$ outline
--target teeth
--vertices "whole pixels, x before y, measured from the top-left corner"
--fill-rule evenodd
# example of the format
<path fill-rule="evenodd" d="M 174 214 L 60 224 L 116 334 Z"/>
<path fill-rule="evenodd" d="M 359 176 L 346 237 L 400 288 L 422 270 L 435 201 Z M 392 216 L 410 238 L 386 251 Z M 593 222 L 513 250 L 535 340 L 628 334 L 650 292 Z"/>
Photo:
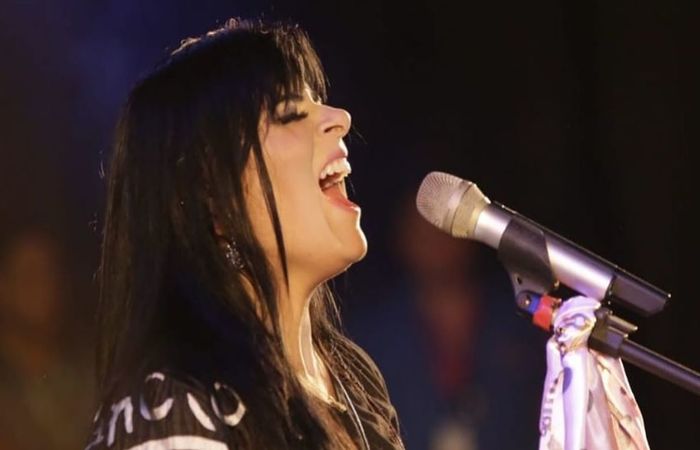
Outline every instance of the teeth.
<path fill-rule="evenodd" d="M 323 182 L 323 180 L 332 175 L 339 174 L 343 175 L 341 179 L 345 177 L 351 173 L 351 166 L 346 158 L 340 158 L 332 161 L 324 167 L 321 173 L 320 177 L 320 181 Z"/>

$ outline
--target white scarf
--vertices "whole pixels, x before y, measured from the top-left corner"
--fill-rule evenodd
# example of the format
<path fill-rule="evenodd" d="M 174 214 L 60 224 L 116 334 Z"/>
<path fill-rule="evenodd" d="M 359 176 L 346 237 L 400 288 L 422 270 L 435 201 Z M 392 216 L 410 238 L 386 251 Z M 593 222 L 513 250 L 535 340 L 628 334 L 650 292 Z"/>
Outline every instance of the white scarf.
<path fill-rule="evenodd" d="M 554 314 L 553 327 L 554 333 L 547 343 L 547 372 L 545 380 L 540 420 L 540 450 L 649 450 L 642 416 L 627 380 L 621 360 L 610 357 L 589 349 L 586 343 L 596 320 L 594 312 L 601 306 L 598 301 L 585 297 L 574 297 L 564 302 Z"/>

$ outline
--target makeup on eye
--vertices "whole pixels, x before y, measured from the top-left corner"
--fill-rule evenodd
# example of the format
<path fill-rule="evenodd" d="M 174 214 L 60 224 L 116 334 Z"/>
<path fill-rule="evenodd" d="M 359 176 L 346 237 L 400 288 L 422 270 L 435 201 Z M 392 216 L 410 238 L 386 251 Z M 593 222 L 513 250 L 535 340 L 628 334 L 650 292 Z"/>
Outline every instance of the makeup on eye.
<path fill-rule="evenodd" d="M 287 124 L 291 122 L 298 121 L 302 120 L 308 116 L 308 112 L 300 112 L 295 110 L 290 112 L 286 112 L 282 115 L 277 117 L 276 121 L 281 124 Z"/>
<path fill-rule="evenodd" d="M 287 99 L 279 103 L 275 109 L 274 117 L 274 121 L 281 124 L 286 124 L 295 121 L 302 120 L 308 116 L 308 112 L 300 111 L 298 103 L 302 101 L 301 99 Z"/>
<path fill-rule="evenodd" d="M 314 90 L 307 86 L 305 90 L 304 94 L 294 94 L 288 95 L 279 100 L 274 110 L 274 121 L 280 124 L 287 124 L 294 121 L 302 120 L 308 116 L 308 112 L 304 111 L 299 111 L 299 105 L 305 102 L 308 97 L 312 103 L 321 105 L 323 102 L 323 98 Z"/>

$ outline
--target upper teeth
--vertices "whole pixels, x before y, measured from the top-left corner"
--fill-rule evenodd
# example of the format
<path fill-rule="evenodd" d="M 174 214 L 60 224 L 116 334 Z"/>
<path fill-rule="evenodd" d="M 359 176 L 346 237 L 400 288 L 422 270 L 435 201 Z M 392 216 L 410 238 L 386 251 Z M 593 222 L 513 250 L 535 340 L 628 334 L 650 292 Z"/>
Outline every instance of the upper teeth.
<path fill-rule="evenodd" d="M 329 176 L 336 174 L 340 174 L 344 177 L 351 173 L 351 166 L 346 158 L 341 158 L 332 161 L 325 166 L 322 171 L 320 176 L 320 180 L 322 181 Z"/>

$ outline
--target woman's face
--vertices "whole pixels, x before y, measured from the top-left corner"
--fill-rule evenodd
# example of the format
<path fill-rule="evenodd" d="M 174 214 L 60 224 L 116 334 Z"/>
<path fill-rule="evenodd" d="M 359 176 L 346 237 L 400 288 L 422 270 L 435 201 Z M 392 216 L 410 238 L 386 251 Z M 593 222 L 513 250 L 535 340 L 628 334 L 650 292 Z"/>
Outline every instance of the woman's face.
<path fill-rule="evenodd" d="M 300 277 L 305 283 L 320 283 L 343 271 L 366 254 L 367 241 L 360 227 L 360 208 L 347 199 L 344 180 L 350 170 L 348 152 L 342 139 L 349 131 L 351 119 L 347 111 L 325 105 L 316 100 L 314 94 L 307 88 L 301 95 L 276 105 L 275 116 L 261 118 L 260 135 L 264 158 L 271 180 L 283 234 L 290 277 Z M 247 202 L 255 232 L 271 262 L 279 265 L 277 246 L 270 217 L 266 208 L 254 158 L 250 157 L 244 173 Z"/>

